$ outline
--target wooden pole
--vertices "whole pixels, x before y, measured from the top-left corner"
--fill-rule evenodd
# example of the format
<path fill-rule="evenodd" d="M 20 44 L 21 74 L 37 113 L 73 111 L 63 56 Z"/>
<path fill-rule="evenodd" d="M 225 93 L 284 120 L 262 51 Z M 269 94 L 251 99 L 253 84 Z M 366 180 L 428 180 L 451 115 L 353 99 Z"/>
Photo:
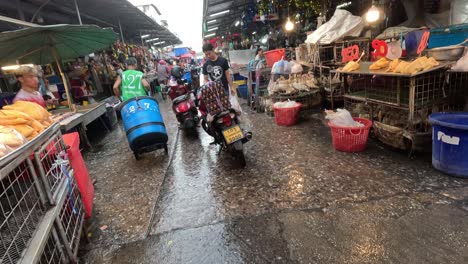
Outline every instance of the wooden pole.
<path fill-rule="evenodd" d="M 118 22 L 120 32 L 121 38 L 122 43 L 125 44 L 124 36 L 123 33 L 121 24 L 120 19 L 119 17 Z"/>
<path fill-rule="evenodd" d="M 56 47 L 52 47 L 52 50 L 54 58 L 60 73 L 60 75 L 63 81 L 64 87 L 66 93 L 67 99 L 67 101 L 72 112 L 76 112 L 74 111 L 76 110 L 71 97 L 70 92 L 69 80 L 68 79 L 65 75 L 62 68 L 61 62 L 58 56 L 58 53 Z"/>

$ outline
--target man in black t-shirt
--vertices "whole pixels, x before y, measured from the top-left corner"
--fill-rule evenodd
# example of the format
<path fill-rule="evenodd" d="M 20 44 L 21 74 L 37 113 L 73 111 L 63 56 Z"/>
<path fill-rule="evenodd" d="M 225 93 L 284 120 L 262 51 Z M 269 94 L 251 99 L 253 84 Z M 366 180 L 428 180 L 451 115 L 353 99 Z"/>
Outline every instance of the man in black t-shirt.
<path fill-rule="evenodd" d="M 203 66 L 203 70 L 204 80 L 205 83 L 209 81 L 221 81 L 226 92 L 230 89 L 229 88 L 233 89 L 233 85 L 231 75 L 229 69 L 230 68 L 227 60 L 222 57 L 217 55 L 214 51 L 213 45 L 209 43 L 203 45 L 203 51 L 207 59 Z M 236 94 L 236 91 L 231 91 L 232 94 Z"/>

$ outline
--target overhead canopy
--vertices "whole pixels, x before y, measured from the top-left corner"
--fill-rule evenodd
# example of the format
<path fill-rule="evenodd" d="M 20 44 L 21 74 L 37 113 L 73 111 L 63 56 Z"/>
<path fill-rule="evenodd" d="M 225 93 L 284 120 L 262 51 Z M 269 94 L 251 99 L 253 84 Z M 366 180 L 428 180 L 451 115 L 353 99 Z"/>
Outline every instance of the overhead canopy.
<path fill-rule="evenodd" d="M 203 37 L 210 34 L 215 33 L 216 35 L 228 32 L 236 32 L 240 30 L 240 25 L 235 26 L 237 21 L 241 21 L 242 14 L 249 1 L 243 0 L 204 0 L 203 19 L 203 28 L 209 30 L 209 29 L 218 28 L 215 30 L 207 31 L 203 30 Z M 217 15 L 216 14 L 224 11 L 228 11 L 230 12 Z"/>
<path fill-rule="evenodd" d="M 66 60 L 71 59 L 89 54 L 95 51 L 109 47 L 116 41 L 117 35 L 111 28 L 103 29 L 93 25 L 53 25 L 51 26 L 44 26 L 34 27 L 13 31 L 0 33 L 0 65 L 15 64 L 17 60 L 21 63 L 48 64 L 58 59 Z"/>
<path fill-rule="evenodd" d="M 157 42 L 164 42 L 164 45 L 175 45 L 181 43 L 180 39 L 166 28 L 159 24 L 136 7 L 126 0 L 77 0 L 77 2 L 83 24 L 94 24 L 103 27 L 112 27 L 115 32 L 120 32 L 119 25 L 119 20 L 124 36 L 124 40 L 128 42 L 141 43 L 141 35 L 145 34 L 149 34 L 151 38 L 159 38 Z M 63 24 L 79 24 L 78 18 L 73 0 L 21 0 L 20 3 L 20 9 L 17 8 L 17 1 L 2 1 L 0 8 L 0 15 L 11 17 L 42 25 Z M 0 22 L 0 31 L 13 30 L 20 27 L 8 23 Z"/>

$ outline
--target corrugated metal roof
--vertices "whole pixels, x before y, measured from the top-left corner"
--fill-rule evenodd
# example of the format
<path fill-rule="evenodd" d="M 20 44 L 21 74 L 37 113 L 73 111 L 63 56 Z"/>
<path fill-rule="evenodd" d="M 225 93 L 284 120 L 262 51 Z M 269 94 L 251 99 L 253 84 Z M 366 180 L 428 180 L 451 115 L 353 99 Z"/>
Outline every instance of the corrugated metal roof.
<path fill-rule="evenodd" d="M 150 34 L 152 38 L 160 38 L 160 41 L 165 41 L 167 45 L 181 43 L 180 39 L 166 28 L 160 25 L 126 0 L 78 0 L 78 4 L 83 24 L 95 24 L 102 27 L 113 27 L 115 32 L 120 33 L 119 28 L 119 19 L 122 26 L 125 40 L 139 43 L 141 34 Z M 78 21 L 75 9 L 74 2 L 70 0 L 52 0 L 46 4 L 36 16 L 43 18 L 45 24 L 77 24 Z M 24 14 L 25 20 L 30 20 L 44 2 L 43 0 L 23 0 L 21 3 L 21 8 Z M 4 1 L 0 7 L 0 14 L 15 18 L 20 18 L 15 1 Z M 18 29 L 17 26 L 0 22 L 0 31 Z"/>

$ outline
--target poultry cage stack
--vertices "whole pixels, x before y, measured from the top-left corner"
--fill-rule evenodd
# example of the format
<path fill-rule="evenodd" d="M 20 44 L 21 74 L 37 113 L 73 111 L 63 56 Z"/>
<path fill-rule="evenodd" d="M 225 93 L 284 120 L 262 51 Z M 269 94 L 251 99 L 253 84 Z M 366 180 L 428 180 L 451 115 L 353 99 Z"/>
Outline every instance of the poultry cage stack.
<path fill-rule="evenodd" d="M 334 44 L 322 44 L 319 43 L 315 44 L 307 44 L 308 57 L 308 61 L 314 65 L 321 65 L 325 64 L 334 63 L 335 62 L 334 51 Z"/>
<path fill-rule="evenodd" d="M 430 147 L 432 139 L 431 126 L 427 118 L 431 113 L 443 111 L 456 111 L 463 107 L 455 96 L 455 86 L 446 83 L 446 64 L 432 69 L 413 74 L 374 73 L 367 70 L 355 72 L 342 73 L 343 79 L 345 106 L 353 115 L 368 118 L 374 121 L 374 134 L 379 140 L 388 145 L 408 151 L 424 151 Z"/>
<path fill-rule="evenodd" d="M 69 261 L 76 262 L 78 246 L 84 221 L 84 211 L 82 201 L 66 155 L 67 149 L 60 133 L 60 126 L 56 123 L 45 130 L 35 138 L 0 160 L 0 213 L 0 239 L 0 263 L 64 263 Z"/>
<path fill-rule="evenodd" d="M 301 74 L 291 74 L 287 80 L 284 76 L 279 76 L 279 79 L 273 77 L 269 85 L 269 89 L 271 105 L 277 102 L 292 101 L 300 103 L 302 112 L 316 109 L 322 104 L 322 95 L 315 79 L 312 74 L 305 73 Z M 272 109 L 270 106 L 270 114 Z"/>
<path fill-rule="evenodd" d="M 259 113 L 264 112 L 265 110 L 265 100 L 268 100 L 268 89 L 267 89 L 271 75 L 271 67 L 266 67 L 255 70 L 249 73 L 248 84 L 249 94 L 253 95 L 249 97 L 251 106 L 253 108 Z"/>
<path fill-rule="evenodd" d="M 346 48 L 356 45 L 358 46 L 360 52 L 364 51 L 366 55 L 365 54 L 364 60 L 368 57 L 370 45 L 370 40 L 367 38 L 353 38 L 353 39 L 338 41 L 332 44 L 319 46 L 314 49 L 314 45 L 312 45 L 310 57 L 313 67 L 314 76 L 315 76 L 323 92 L 323 96 L 327 98 L 330 103 L 331 109 L 336 108 L 339 104 L 343 102 L 343 97 L 344 93 L 342 85 L 341 75 L 337 73 L 332 73 L 330 72 L 337 69 L 343 65 L 342 59 L 343 61 L 342 51 Z"/>
<path fill-rule="evenodd" d="M 324 98 L 326 98 L 330 102 L 330 106 L 332 109 L 336 108 L 337 104 L 343 101 L 343 88 L 341 80 L 341 75 L 338 73 L 331 73 L 332 70 L 335 70 L 339 67 L 335 64 L 328 64 L 326 65 L 319 65 L 313 67 L 313 72 L 319 86 L 322 92 Z"/>

